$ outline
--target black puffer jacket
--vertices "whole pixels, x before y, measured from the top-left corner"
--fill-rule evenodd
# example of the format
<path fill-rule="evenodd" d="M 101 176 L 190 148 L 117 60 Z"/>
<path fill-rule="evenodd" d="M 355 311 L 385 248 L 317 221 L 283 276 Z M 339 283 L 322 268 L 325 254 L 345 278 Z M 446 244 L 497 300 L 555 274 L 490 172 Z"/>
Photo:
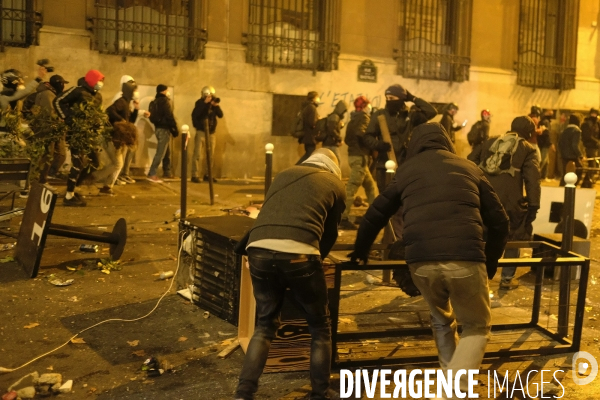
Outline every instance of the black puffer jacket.
<path fill-rule="evenodd" d="M 394 180 L 375 200 L 366 213 L 359 227 L 355 247 L 359 254 L 364 253 L 365 247 L 370 247 L 378 233 L 402 205 L 404 226 L 403 237 L 406 246 L 406 259 L 409 264 L 426 261 L 468 261 L 485 262 L 486 258 L 497 261 L 503 253 L 508 233 L 508 218 L 496 194 L 481 170 L 474 164 L 456 155 L 452 143 L 438 123 L 428 123 L 415 128 L 408 146 L 406 161 L 399 167 Z M 488 230 L 488 241 L 483 240 L 484 224 Z"/>
<path fill-rule="evenodd" d="M 205 122 L 208 118 L 209 126 L 209 133 L 213 134 L 216 130 L 217 124 L 217 118 L 223 118 L 223 111 L 219 105 L 213 106 L 210 102 L 208 103 L 205 102 L 205 96 L 196 101 L 195 106 L 192 113 L 192 120 L 194 128 L 200 131 L 204 132 L 205 128 Z"/>
<path fill-rule="evenodd" d="M 541 195 L 539 162 L 535 148 L 525 140 L 520 140 L 512 159 L 512 166 L 517 169 L 514 177 L 507 173 L 496 175 L 485 174 L 496 191 L 510 219 L 511 229 L 510 240 L 531 240 L 530 235 L 523 229 L 528 208 L 539 208 Z M 498 137 L 492 137 L 483 143 L 480 154 L 470 154 L 469 159 L 478 165 L 493 154 L 488 150 Z M 523 196 L 523 186 L 527 197 Z"/>
<path fill-rule="evenodd" d="M 66 90 L 60 95 L 55 98 L 53 103 L 58 115 L 68 123 L 70 122 L 70 118 L 72 115 L 72 109 L 73 105 L 85 102 L 91 103 L 97 107 L 102 107 L 102 95 L 93 88 L 88 85 L 84 78 L 80 78 L 78 81 L 78 86 L 76 86 Z"/>
<path fill-rule="evenodd" d="M 584 157 L 579 147 L 580 143 L 581 135 L 581 129 L 577 125 L 569 124 L 562 133 L 559 142 L 559 148 L 562 159 L 567 160 L 575 160 Z"/>
<path fill-rule="evenodd" d="M 585 148 L 596 149 L 600 148 L 600 123 L 597 118 L 587 117 L 581 127 L 582 134 L 581 138 Z"/>
<path fill-rule="evenodd" d="M 169 98 L 165 95 L 161 93 L 157 93 L 154 100 L 150 103 L 150 120 L 155 126 L 157 128 L 165 129 L 171 132 L 172 135 L 176 137 L 178 133 L 177 123 L 174 117 L 172 107 Z"/>

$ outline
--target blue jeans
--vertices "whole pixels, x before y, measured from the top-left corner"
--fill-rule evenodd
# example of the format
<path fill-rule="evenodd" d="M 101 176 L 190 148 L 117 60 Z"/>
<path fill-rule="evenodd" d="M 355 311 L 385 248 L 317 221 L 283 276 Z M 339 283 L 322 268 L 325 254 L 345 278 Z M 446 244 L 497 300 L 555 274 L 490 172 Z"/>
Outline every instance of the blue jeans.
<path fill-rule="evenodd" d="M 287 287 L 305 312 L 311 336 L 310 376 L 312 387 L 310 399 L 330 399 L 327 394 L 330 382 L 331 358 L 331 326 L 329 313 L 326 282 L 320 256 L 303 256 L 294 254 L 273 252 L 255 248 L 248 249 L 250 270 L 257 310 L 257 322 L 253 336 L 249 344 L 240 375 L 235 398 L 251 400 L 258 388 L 258 380 L 262 373 L 267 360 L 271 343 L 280 324 L 280 313 Z"/>
<path fill-rule="evenodd" d="M 157 139 L 157 145 L 156 152 L 149 171 L 148 176 L 156 176 L 158 167 L 163 159 L 167 151 L 171 135 L 169 131 L 165 129 L 161 128 L 157 128 L 155 132 Z"/>

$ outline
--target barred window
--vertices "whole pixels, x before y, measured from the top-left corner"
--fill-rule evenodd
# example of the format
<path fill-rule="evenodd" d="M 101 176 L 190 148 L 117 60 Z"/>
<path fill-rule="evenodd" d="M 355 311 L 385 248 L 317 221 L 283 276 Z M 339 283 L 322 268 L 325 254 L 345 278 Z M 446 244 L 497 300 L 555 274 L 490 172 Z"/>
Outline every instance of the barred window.
<path fill-rule="evenodd" d="M 96 0 L 95 5 L 96 16 L 89 19 L 94 36 L 94 47 L 102 53 L 174 59 L 194 60 L 203 57 L 206 32 L 199 23 L 200 7 L 201 0 Z"/>
<path fill-rule="evenodd" d="M 0 0 L 0 11 L 2 18 L 0 32 L 0 44 L 2 51 L 5 46 L 18 47 L 27 47 L 37 43 L 37 34 L 41 25 L 41 14 L 34 11 L 34 0 Z"/>
<path fill-rule="evenodd" d="M 517 72 L 517 84 L 527 87 L 566 90 L 575 88 L 577 41 L 577 35 L 579 8 L 579 0 L 520 0 L 520 13 L 518 59 L 514 66 Z"/>
<path fill-rule="evenodd" d="M 399 15 L 399 48 L 395 50 L 394 57 L 397 61 L 399 75 L 411 78 L 439 80 L 461 82 L 469 79 L 471 29 L 472 7 L 472 0 L 400 0 Z"/>
<path fill-rule="evenodd" d="M 273 71 L 276 67 L 327 71 L 337 69 L 337 60 L 339 52 L 339 46 L 337 39 L 336 18 L 339 14 L 339 0 L 249 0 L 249 31 L 244 35 L 247 48 L 247 62 L 260 65 L 272 66 Z"/>

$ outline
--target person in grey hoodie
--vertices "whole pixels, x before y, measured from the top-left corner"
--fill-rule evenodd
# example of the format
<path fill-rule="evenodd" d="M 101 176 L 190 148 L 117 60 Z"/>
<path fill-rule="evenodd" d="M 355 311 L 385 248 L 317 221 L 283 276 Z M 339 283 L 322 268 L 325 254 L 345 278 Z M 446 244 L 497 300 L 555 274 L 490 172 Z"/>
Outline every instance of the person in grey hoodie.
<path fill-rule="evenodd" d="M 340 159 L 339 148 L 342 144 L 341 130 L 344 126 L 343 118 L 348 109 L 348 105 L 345 100 L 340 100 L 336 105 L 333 112 L 327 117 L 326 132 L 322 132 L 323 135 L 322 140 L 322 147 L 331 150 L 336 156 L 340 164 Z"/>
<path fill-rule="evenodd" d="M 38 77 L 23 87 L 23 80 L 21 72 L 15 69 L 9 69 L 3 72 L 0 77 L 0 81 L 3 85 L 3 89 L 0 93 L 0 112 L 4 113 L 10 106 L 13 110 L 17 108 L 17 102 L 35 91 L 38 86 L 43 80 L 47 72 L 45 67 L 39 65 L 38 70 Z M 3 116 L 0 116 L 0 132 L 6 131 L 6 122 Z"/>

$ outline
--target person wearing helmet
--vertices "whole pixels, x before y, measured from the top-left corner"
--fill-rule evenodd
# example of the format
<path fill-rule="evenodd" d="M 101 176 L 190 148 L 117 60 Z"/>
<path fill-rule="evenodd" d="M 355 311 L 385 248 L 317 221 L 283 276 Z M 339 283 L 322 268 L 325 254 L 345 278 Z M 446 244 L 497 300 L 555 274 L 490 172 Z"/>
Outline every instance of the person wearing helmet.
<path fill-rule="evenodd" d="M 64 120 L 67 125 L 71 127 L 73 114 L 72 107 L 78 104 L 88 103 L 99 108 L 102 106 L 102 96 L 100 92 L 104 84 L 104 76 L 99 70 L 89 70 L 84 77 L 78 80 L 78 85 L 71 88 L 65 91 L 54 99 L 53 104 L 58 116 Z M 97 154 L 81 154 L 73 148 L 71 148 L 71 161 L 72 165 L 68 175 L 67 186 L 67 190 L 63 202 L 65 206 L 74 206 L 79 207 L 86 206 L 86 203 L 80 195 L 75 193 L 75 188 L 81 178 L 84 167 L 84 161 L 88 155 L 91 159 L 90 163 L 97 165 Z M 69 141 L 70 128 L 67 132 L 67 144 Z"/>
<path fill-rule="evenodd" d="M 455 103 L 449 103 L 445 108 L 440 124 L 441 124 L 449 135 L 452 143 L 455 143 L 455 132 L 461 130 L 463 126 L 461 125 L 457 125 L 454 121 L 454 117 L 458 111 L 458 105 Z"/>
<path fill-rule="evenodd" d="M 474 124 L 467 135 L 467 140 L 472 149 L 471 153 L 466 158 L 472 161 L 472 157 L 477 157 L 481 151 L 481 147 L 484 142 L 489 139 L 489 134 L 491 119 L 491 113 L 489 109 L 485 109 L 480 112 L 481 119 Z"/>
<path fill-rule="evenodd" d="M 585 148 L 586 158 L 588 158 L 588 166 L 593 168 L 598 166 L 595 157 L 598 157 L 598 150 L 600 147 L 600 123 L 598 120 L 599 111 L 593 107 L 590 111 L 589 115 L 581 126 L 582 136 L 582 141 Z M 591 188 L 594 186 L 595 178 L 595 171 L 587 171 L 585 175 L 581 188 Z"/>
<path fill-rule="evenodd" d="M 204 182 L 209 180 L 206 156 L 206 146 L 209 145 L 208 149 L 210 154 L 211 170 L 214 163 L 214 151 L 216 143 L 215 131 L 217 126 L 217 118 L 223 118 L 223 112 L 220 106 L 220 99 L 215 96 L 215 89 L 209 85 L 202 88 L 200 99 L 196 101 L 192 114 L 192 119 L 193 125 L 196 130 L 196 134 L 194 138 L 194 148 L 192 160 L 192 175 L 191 182 L 196 183 L 200 183 L 200 173 L 202 172 Z M 206 137 L 205 133 L 207 120 L 208 120 L 209 142 L 206 144 Z M 217 182 L 213 176 L 213 182 Z"/>
<path fill-rule="evenodd" d="M 406 150 L 416 119 L 420 122 L 429 120 L 437 115 L 437 110 L 430 104 L 426 101 L 413 95 L 399 84 L 395 84 L 388 87 L 385 92 L 386 102 L 385 107 L 374 112 L 371 117 L 366 133 L 383 143 L 379 118 L 380 114 L 384 116 L 389 130 L 392 143 L 387 144 L 392 147 L 395 153 L 398 164 L 402 164 L 406 154 Z M 388 159 L 387 151 L 380 150 L 376 159 L 376 180 L 379 191 L 382 192 L 385 187 L 386 175 L 385 163 Z M 406 106 L 405 102 L 412 102 L 416 107 L 413 111 Z"/>
<path fill-rule="evenodd" d="M 17 102 L 35 91 L 38 86 L 43 80 L 47 73 L 46 68 L 42 66 L 38 66 L 37 77 L 32 81 L 23 87 L 24 82 L 21 72 L 15 69 L 9 69 L 3 72 L 0 76 L 0 81 L 3 87 L 0 93 L 0 112 L 4 113 L 10 107 L 16 110 Z M 3 117 L 0 117 L 0 132 L 5 131 L 6 129 L 6 122 Z"/>
<path fill-rule="evenodd" d="M 528 140 L 533 146 L 535 148 L 538 160 L 541 164 L 542 157 L 540 149 L 538 145 L 538 138 L 543 134 L 546 129 L 546 127 L 540 124 L 541 119 L 542 111 L 541 107 L 537 105 L 533 105 L 530 110 L 529 116 L 534 122 L 536 126 L 536 130 L 535 131 Z"/>
<path fill-rule="evenodd" d="M 492 137 L 483 143 L 480 153 L 470 159 L 481 167 L 496 192 L 509 217 L 510 223 L 509 241 L 527 241 L 532 239 L 533 228 L 532 223 L 536 218 L 540 203 L 541 192 L 539 162 L 536 150 L 529 141 L 537 128 L 533 120 L 527 116 L 518 116 L 512 122 L 510 131 L 499 137 Z M 506 155 L 502 156 L 501 171 L 494 173 L 489 173 L 487 161 L 493 156 L 500 154 L 500 141 L 506 141 L 513 136 L 514 146 L 510 150 L 511 156 Z M 518 288 L 518 282 L 514 278 L 517 267 L 503 267 L 500 289 L 507 290 Z M 506 249 L 504 258 L 519 258 L 519 249 Z M 523 186 L 527 195 L 523 197 Z"/>

